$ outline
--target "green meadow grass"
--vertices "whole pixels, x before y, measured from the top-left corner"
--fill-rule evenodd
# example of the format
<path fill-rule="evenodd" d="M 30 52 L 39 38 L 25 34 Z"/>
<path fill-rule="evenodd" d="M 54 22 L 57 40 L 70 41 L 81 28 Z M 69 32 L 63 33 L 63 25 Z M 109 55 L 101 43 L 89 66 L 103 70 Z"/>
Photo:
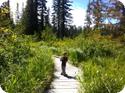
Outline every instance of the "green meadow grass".
<path fill-rule="evenodd" d="M 79 36 L 74 39 L 65 39 L 61 41 L 59 41 L 53 44 L 53 48 L 54 46 L 58 52 L 56 53 L 63 53 L 63 51 L 67 51 L 72 64 L 79 67 L 82 71 L 81 76 L 79 80 L 81 84 L 81 93 L 116 93 L 118 92 L 124 87 L 125 83 L 125 69 L 124 71 L 125 66 L 124 61 L 125 63 L 125 57 L 124 59 L 125 54 L 125 52 L 124 54 L 125 49 L 124 45 L 106 38 L 96 39 L 89 37 L 85 38 L 81 36 Z"/>
<path fill-rule="evenodd" d="M 16 38 L 16 41 L 11 42 L 11 43 L 7 40 L 3 42 L 1 40 L 2 44 L 6 43 L 6 45 L 0 49 L 0 65 L 1 63 L 0 70 L 0 83 L 2 87 L 6 92 L 11 93 L 44 93 L 44 91 L 50 84 L 52 80 L 53 76 L 54 69 L 54 65 L 52 57 L 52 52 L 47 48 L 45 48 L 41 47 L 41 44 L 35 43 L 34 44 L 32 47 L 30 42 L 28 38 L 27 41 L 23 40 L 23 38 Z M 18 39 L 20 40 L 17 40 Z"/>

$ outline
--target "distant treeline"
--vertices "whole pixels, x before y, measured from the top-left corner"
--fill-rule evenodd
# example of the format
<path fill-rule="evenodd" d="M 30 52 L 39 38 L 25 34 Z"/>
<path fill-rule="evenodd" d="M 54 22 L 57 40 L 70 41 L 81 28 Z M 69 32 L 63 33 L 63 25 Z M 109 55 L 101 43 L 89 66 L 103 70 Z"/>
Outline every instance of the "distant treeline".
<path fill-rule="evenodd" d="M 0 7 L 0 27 L 5 27 L 3 28 L 9 27 L 13 29 L 16 33 L 21 34 L 32 35 L 36 35 L 40 41 L 42 38 L 42 34 L 45 33 L 48 27 L 51 28 L 51 34 L 53 34 L 57 37 L 62 39 L 65 37 L 72 37 L 76 36 L 80 33 L 83 32 L 87 32 L 87 33 L 92 31 L 99 30 L 101 35 L 111 35 L 114 37 L 120 36 L 124 34 L 125 30 L 125 8 L 123 4 L 120 1 L 116 0 L 89 0 L 89 1 L 86 13 L 86 18 L 84 26 L 84 30 L 83 27 L 76 27 L 75 25 L 71 25 L 72 21 L 72 14 L 69 12 L 73 9 L 71 9 L 72 3 L 70 0 L 53 0 L 53 6 L 52 4 L 53 11 L 54 12 L 50 13 L 50 9 L 46 6 L 47 1 L 45 0 L 27 0 L 27 3 L 25 9 L 23 9 L 23 14 L 20 20 L 19 17 L 20 19 L 19 15 L 17 14 L 16 19 L 18 19 L 16 25 L 13 24 L 11 15 L 10 14 L 10 1 L 8 0 L 8 1 L 3 3 Z M 17 13 L 19 13 L 19 6 L 17 3 L 17 10 L 16 8 Z M 52 16 L 51 19 L 52 18 L 50 23 L 50 17 L 51 16 Z"/>

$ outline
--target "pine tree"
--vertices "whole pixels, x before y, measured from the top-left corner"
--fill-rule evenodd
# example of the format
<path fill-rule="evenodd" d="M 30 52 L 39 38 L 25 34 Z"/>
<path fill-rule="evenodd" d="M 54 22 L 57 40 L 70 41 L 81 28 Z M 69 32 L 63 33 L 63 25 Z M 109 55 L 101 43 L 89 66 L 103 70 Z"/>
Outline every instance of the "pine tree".
<path fill-rule="evenodd" d="M 47 12 L 47 13 L 45 17 L 45 24 L 46 26 L 50 26 L 50 17 L 49 19 L 50 13 L 50 9 L 48 7 Z"/>
<path fill-rule="evenodd" d="M 71 10 L 70 6 L 71 8 L 71 4 L 72 2 L 68 0 L 53 0 L 53 11 L 54 9 L 53 16 L 53 26 L 55 26 L 55 29 L 56 27 L 58 37 L 64 39 L 62 38 L 66 36 L 66 32 L 67 28 L 70 24 L 71 20 L 72 22 L 72 17 L 70 12 Z"/>
<path fill-rule="evenodd" d="M 60 30 L 59 32 L 60 27 L 59 23 L 60 25 L 60 0 L 53 0 L 53 10 L 54 12 L 52 14 L 52 22 L 54 31 L 54 33 L 55 31 L 59 38 L 59 34 Z"/>
<path fill-rule="evenodd" d="M 38 24 L 37 11 L 37 0 L 28 0 L 27 3 L 27 5 L 24 11 L 22 18 L 22 24 L 24 27 L 23 26 L 24 30 L 24 33 L 29 35 L 33 35 L 34 33 L 38 31 Z"/>
<path fill-rule="evenodd" d="M 39 27 L 41 31 L 44 30 L 45 26 L 45 18 L 47 14 L 47 9 L 46 5 L 47 1 L 45 0 L 38 0 L 38 12 L 39 16 L 38 14 L 39 18 L 39 21 L 38 19 L 39 25 Z"/>

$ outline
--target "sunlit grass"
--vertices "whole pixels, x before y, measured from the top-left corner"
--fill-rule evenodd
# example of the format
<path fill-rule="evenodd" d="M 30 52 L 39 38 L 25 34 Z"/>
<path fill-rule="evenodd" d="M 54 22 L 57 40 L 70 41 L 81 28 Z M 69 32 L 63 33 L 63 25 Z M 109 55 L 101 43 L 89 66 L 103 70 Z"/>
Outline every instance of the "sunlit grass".
<path fill-rule="evenodd" d="M 52 57 L 52 53 L 48 47 L 41 47 L 41 43 L 34 43 L 30 41 L 28 37 L 26 38 L 18 37 L 20 38 L 15 38 L 17 39 L 12 42 L 7 41 L 9 40 L 4 41 L 0 41 L 2 42 L 2 44 L 6 43 L 6 45 L 0 49 L 0 65 L 1 63 L 0 70 L 0 82 L 4 90 L 9 93 L 40 93 L 44 91 L 50 84 L 52 80 L 53 77 L 54 65 Z M 29 41 L 28 42 L 28 43 L 25 42 Z M 24 39 L 26 40 L 23 40 Z"/>
<path fill-rule="evenodd" d="M 81 36 L 79 36 L 74 39 L 64 39 L 64 40 L 53 43 L 53 47 L 55 47 L 58 51 L 60 53 L 64 51 L 67 51 L 72 64 L 73 64 L 80 67 L 82 70 L 82 75 L 80 79 L 82 93 L 116 93 L 120 91 L 123 87 L 125 83 L 125 73 L 124 69 L 125 67 L 124 63 L 125 61 L 124 56 L 125 56 L 124 52 L 125 50 L 124 46 L 120 43 L 116 41 L 112 41 L 110 37 L 104 37 L 98 36 L 97 38 L 95 34 L 94 36 L 87 37 L 85 38 Z"/>

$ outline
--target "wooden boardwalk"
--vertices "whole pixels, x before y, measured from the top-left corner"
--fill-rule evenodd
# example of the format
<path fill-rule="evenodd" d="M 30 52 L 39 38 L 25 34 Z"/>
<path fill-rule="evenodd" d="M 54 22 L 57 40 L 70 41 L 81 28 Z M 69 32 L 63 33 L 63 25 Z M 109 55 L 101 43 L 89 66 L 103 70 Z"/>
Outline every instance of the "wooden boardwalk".
<path fill-rule="evenodd" d="M 79 83 L 77 79 L 76 78 L 78 74 L 79 70 L 79 69 L 73 66 L 68 63 L 67 64 L 66 73 L 67 71 L 68 76 L 67 77 L 62 75 L 61 74 L 61 63 L 59 58 L 54 58 L 55 64 L 55 71 L 54 75 L 55 75 L 54 79 L 50 87 L 50 89 L 45 93 L 78 93 L 79 85 Z"/>

